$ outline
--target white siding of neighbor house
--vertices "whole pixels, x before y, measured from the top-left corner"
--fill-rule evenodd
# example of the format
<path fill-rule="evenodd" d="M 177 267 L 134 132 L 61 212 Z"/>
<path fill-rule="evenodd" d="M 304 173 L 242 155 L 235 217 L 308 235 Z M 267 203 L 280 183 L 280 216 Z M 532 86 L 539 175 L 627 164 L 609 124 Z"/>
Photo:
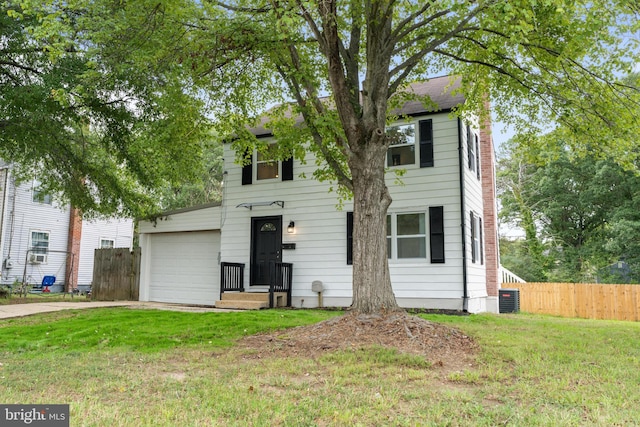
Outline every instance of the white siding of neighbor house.
<path fill-rule="evenodd" d="M 45 231 L 49 233 L 49 251 L 66 251 L 69 225 L 69 211 L 66 207 L 58 205 L 55 201 L 50 205 L 33 201 L 33 187 L 38 184 L 31 181 L 24 182 L 16 187 L 14 180 L 10 179 L 7 185 L 8 193 L 3 199 L 6 203 L 3 210 L 2 227 L 2 283 L 10 284 L 16 280 L 22 281 L 24 274 L 28 283 L 33 284 L 40 284 L 44 275 L 53 275 L 57 278 L 56 285 L 64 283 L 66 254 L 51 252 L 47 255 L 47 263 L 33 264 L 27 262 L 25 271 L 25 262 L 27 251 L 30 247 L 30 239 L 31 231 Z M 7 259 L 11 260 L 12 267 L 7 270 Z"/>
<path fill-rule="evenodd" d="M 80 246 L 80 255 L 77 261 L 78 273 L 77 286 L 87 286 L 92 284 L 93 278 L 93 269 L 95 254 L 95 249 L 100 248 L 100 243 L 101 239 L 109 239 L 114 241 L 114 248 L 131 248 L 133 243 L 133 220 L 129 219 L 115 219 L 82 220 L 82 234 Z"/>
<path fill-rule="evenodd" d="M 233 162 L 235 157 L 230 145 L 225 144 L 225 167 L 227 174 L 222 210 L 223 221 L 221 245 L 222 261 L 246 263 L 245 275 L 248 289 L 250 252 L 251 217 L 282 215 L 283 243 L 296 243 L 296 250 L 282 250 L 282 261 L 293 263 L 293 306 L 317 307 L 318 295 L 310 290 L 313 280 L 322 280 L 325 289 L 323 296 L 325 305 L 349 306 L 351 302 L 352 267 L 346 264 L 346 212 L 353 209 L 351 203 L 346 202 L 342 211 L 338 210 L 336 194 L 328 191 L 329 185 L 312 180 L 315 161 L 308 157 L 306 165 L 294 161 L 294 181 L 254 181 L 251 185 L 241 185 L 241 167 Z M 388 212 L 425 212 L 427 239 L 427 258 L 418 260 L 390 260 L 390 269 L 394 291 L 398 302 L 404 307 L 461 309 L 463 294 L 459 156 L 458 147 L 458 121 L 443 113 L 413 119 L 415 123 L 424 118 L 433 118 L 434 167 L 419 168 L 419 156 L 416 151 L 416 165 L 399 167 L 407 170 L 402 179 L 403 185 L 394 184 L 396 176 L 391 170 L 387 175 L 393 202 Z M 429 259 L 428 213 L 430 206 L 443 206 L 445 233 L 445 264 L 431 264 Z M 466 199 L 475 199 L 466 205 L 482 212 L 480 186 L 465 175 L 465 181 L 470 188 Z M 242 203 L 268 202 L 278 200 L 285 201 L 284 209 L 277 206 L 255 206 L 251 209 L 236 206 Z M 479 272 L 473 271 L 473 295 L 480 295 Z M 296 234 L 288 234 L 285 229 L 290 220 L 295 222 Z M 302 172 L 308 178 L 300 178 Z M 468 258 L 471 252 L 467 246 Z"/>

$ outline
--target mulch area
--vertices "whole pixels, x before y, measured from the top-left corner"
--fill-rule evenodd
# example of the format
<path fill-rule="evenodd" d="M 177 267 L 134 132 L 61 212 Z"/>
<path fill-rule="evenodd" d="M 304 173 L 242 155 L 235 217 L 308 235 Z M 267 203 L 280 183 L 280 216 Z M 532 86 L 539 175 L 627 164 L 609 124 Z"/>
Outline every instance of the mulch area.
<path fill-rule="evenodd" d="M 450 370 L 458 370 L 473 366 L 478 347 L 474 340 L 457 329 L 441 324 L 436 323 L 402 312 L 376 315 L 364 315 L 346 314 L 319 323 L 266 334 L 253 335 L 242 339 L 239 345 L 256 351 L 257 357 L 275 356 L 279 357 L 294 356 L 316 357 L 326 352 L 343 349 L 356 349 L 376 346 L 397 349 L 399 352 L 423 356 L 435 366 Z"/>

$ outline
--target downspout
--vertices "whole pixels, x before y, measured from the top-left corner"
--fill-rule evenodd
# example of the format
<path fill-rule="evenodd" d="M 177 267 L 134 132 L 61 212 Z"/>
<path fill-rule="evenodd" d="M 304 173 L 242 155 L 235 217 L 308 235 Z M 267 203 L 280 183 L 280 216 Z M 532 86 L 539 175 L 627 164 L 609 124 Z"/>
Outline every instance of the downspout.
<path fill-rule="evenodd" d="M 468 294 L 467 271 L 466 233 L 466 226 L 465 221 L 466 217 L 465 206 L 464 168 L 464 166 L 462 135 L 462 122 L 460 118 L 458 118 L 458 139 L 459 161 L 459 173 L 460 195 L 461 227 L 462 251 L 462 269 L 463 291 L 463 311 L 468 312 Z"/>
<path fill-rule="evenodd" d="M 2 183 L 3 189 L 3 194 L 2 207 L 0 211 L 0 254 L 2 265 L 2 274 L 0 277 L 0 282 L 4 277 L 4 270 L 6 269 L 4 252 L 6 231 L 6 216 L 8 209 L 7 202 L 8 204 L 9 184 L 9 174 L 10 172 L 9 167 L 4 167 L 0 169 L 4 171 L 4 182 Z"/>

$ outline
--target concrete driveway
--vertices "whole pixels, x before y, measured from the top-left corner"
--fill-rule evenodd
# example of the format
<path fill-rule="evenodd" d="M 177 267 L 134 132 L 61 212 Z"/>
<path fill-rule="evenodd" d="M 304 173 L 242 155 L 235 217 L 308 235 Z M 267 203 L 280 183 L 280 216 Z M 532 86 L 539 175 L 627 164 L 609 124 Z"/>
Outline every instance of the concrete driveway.
<path fill-rule="evenodd" d="M 128 301 L 88 301 L 86 302 L 59 302 L 31 303 L 4 305 L 0 305 L 0 320 L 10 318 L 21 317 L 41 313 L 75 309 L 83 309 L 107 307 L 129 307 L 139 309 L 152 309 L 203 313 L 204 312 L 228 312 L 237 310 L 218 309 L 210 307 L 194 306 L 175 304 L 152 302 Z"/>

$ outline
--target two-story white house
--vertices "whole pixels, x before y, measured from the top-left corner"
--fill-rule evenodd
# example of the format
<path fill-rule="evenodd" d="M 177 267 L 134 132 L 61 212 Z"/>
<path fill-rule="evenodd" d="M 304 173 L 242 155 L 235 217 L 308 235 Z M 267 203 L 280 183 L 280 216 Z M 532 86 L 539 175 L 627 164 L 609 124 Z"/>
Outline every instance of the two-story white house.
<path fill-rule="evenodd" d="M 115 219 L 83 220 L 78 210 L 68 206 L 60 205 L 47 194 L 41 193 L 37 181 L 16 182 L 10 165 L 2 164 L 0 168 L 0 253 L 2 257 L 0 284 L 10 285 L 17 281 L 37 286 L 42 284 L 43 276 L 56 276 L 55 284 L 48 289 L 53 292 L 76 289 L 86 291 L 91 286 L 93 275 L 94 251 L 99 248 L 122 247 L 132 248 L 133 238 L 133 219 Z"/>
<path fill-rule="evenodd" d="M 303 164 L 295 160 L 273 162 L 254 152 L 251 164 L 242 167 L 234 162 L 236 156 L 229 144 L 225 144 L 224 196 L 221 203 L 165 213 L 153 221 L 144 221 L 139 225 L 142 256 L 140 300 L 226 306 L 220 301 L 221 290 L 241 290 L 247 293 L 265 291 L 272 283 L 290 292 L 288 304 L 295 307 L 350 306 L 352 298 L 351 235 L 352 225 L 352 205 L 347 201 L 340 209 L 335 193 L 329 192 L 329 184 L 312 179 L 316 159 L 310 158 Z M 401 112 L 411 118 L 392 124 L 387 130 L 395 139 L 388 152 L 388 184 L 393 201 L 388 211 L 387 227 L 388 257 L 393 288 L 397 301 L 402 307 L 497 312 L 498 258 L 493 150 L 489 122 L 481 126 L 477 119 L 462 121 L 449 113 L 465 99 L 460 95 L 451 95 L 450 79 L 443 76 L 412 87 L 416 93 L 430 95 L 439 107 L 437 111 L 427 111 L 421 102 L 406 102 Z M 250 130 L 259 138 L 276 143 L 268 128 L 260 126 Z M 399 184 L 393 171 L 396 167 L 406 170 Z"/>

